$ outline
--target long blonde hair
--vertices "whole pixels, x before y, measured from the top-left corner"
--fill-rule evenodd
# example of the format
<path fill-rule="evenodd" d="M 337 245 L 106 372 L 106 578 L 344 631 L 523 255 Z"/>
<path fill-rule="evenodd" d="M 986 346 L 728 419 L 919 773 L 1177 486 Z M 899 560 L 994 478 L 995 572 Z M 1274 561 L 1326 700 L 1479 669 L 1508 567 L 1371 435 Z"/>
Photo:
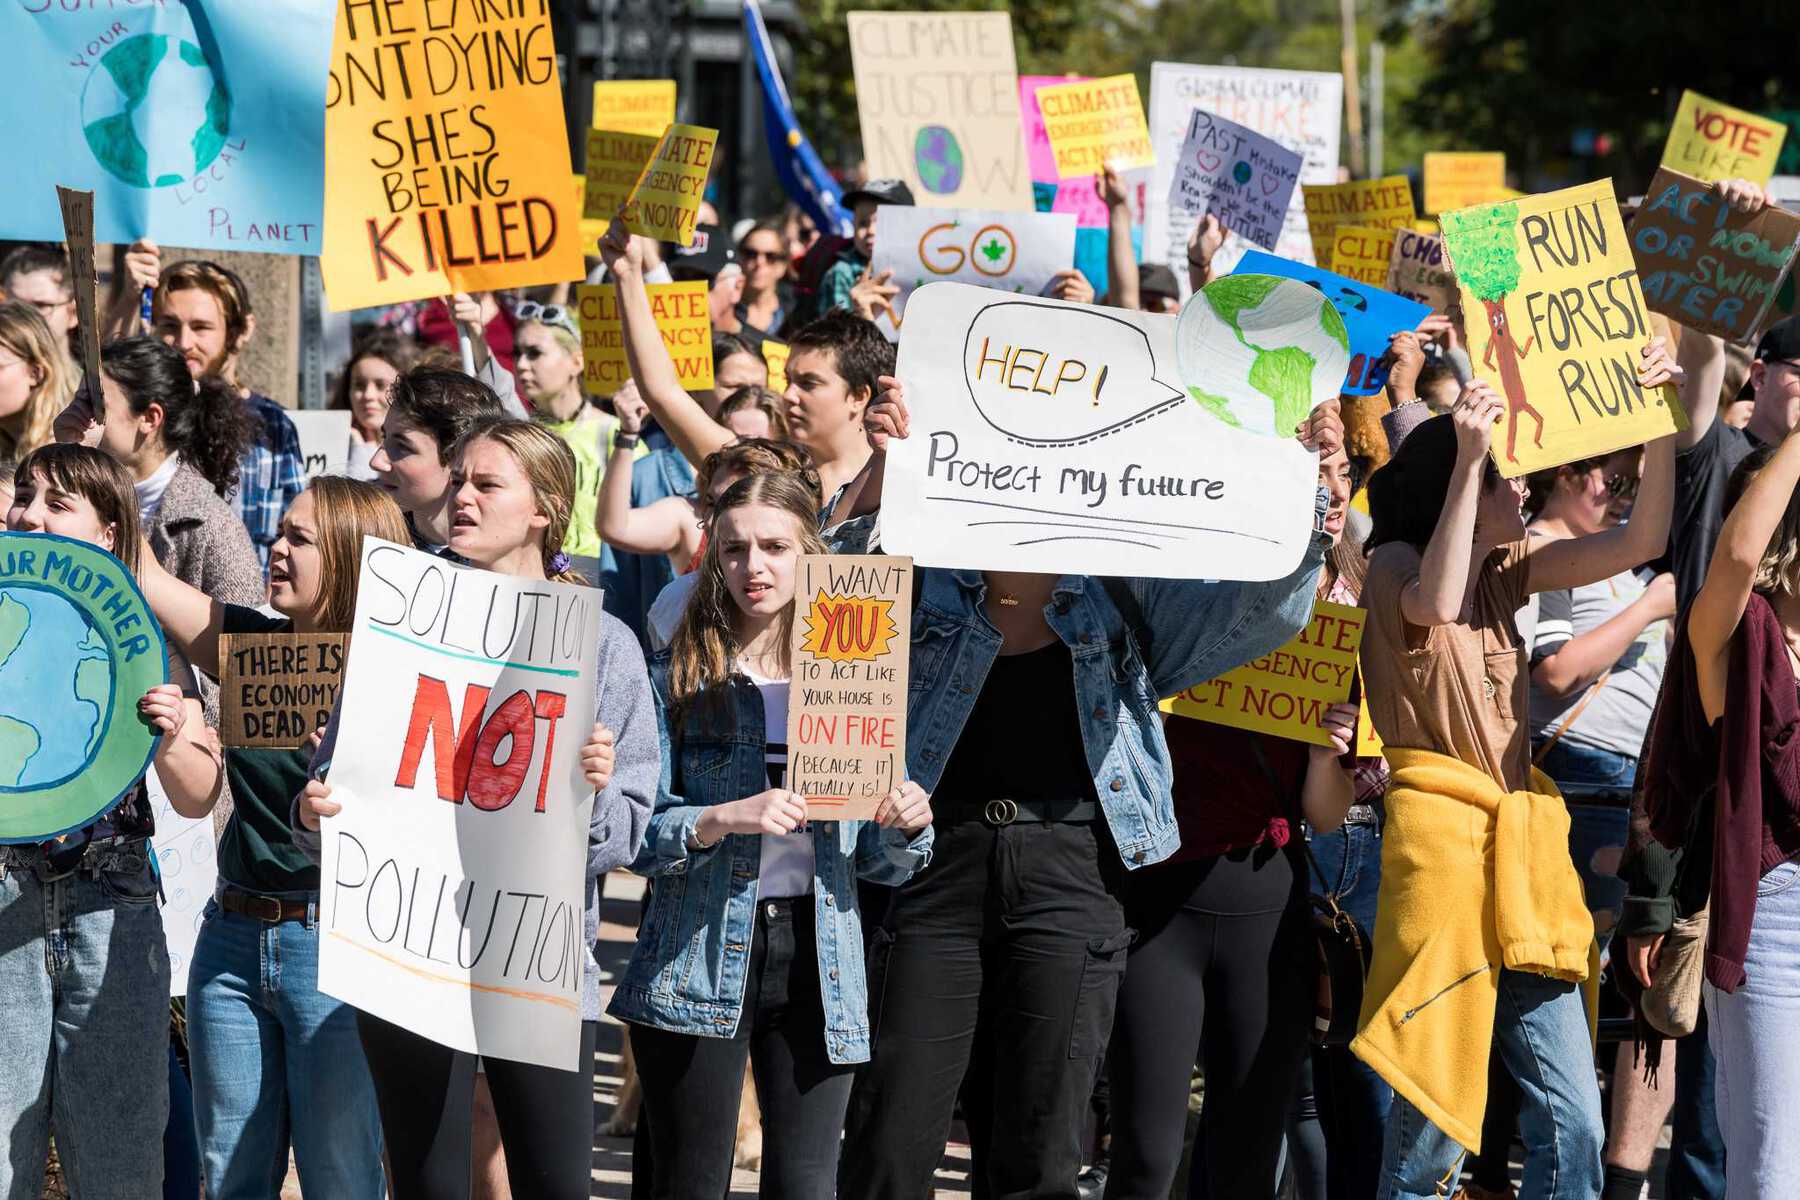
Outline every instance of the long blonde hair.
<path fill-rule="evenodd" d="M 76 386 L 75 372 L 63 347 L 58 346 L 55 336 L 39 312 L 30 305 L 14 301 L 0 304 L 0 345 L 20 358 L 37 377 L 24 412 L 20 430 L 17 437 L 0 430 L 0 456 L 21 457 L 53 441 L 53 420 L 70 402 Z"/>
<path fill-rule="evenodd" d="M 826 553 L 826 548 L 817 531 L 817 490 L 798 473 L 781 471 L 750 475 L 736 482 L 720 497 L 707 521 L 707 546 L 697 571 L 697 583 L 670 644 L 669 696 L 674 728 L 680 729 L 682 713 L 731 676 L 739 647 L 737 632 L 738 609 L 726 583 L 717 533 L 719 518 L 730 510 L 760 504 L 785 512 L 796 520 L 800 554 Z M 779 645 L 784 666 L 789 656 L 795 605 L 791 602 L 780 616 Z"/>
<path fill-rule="evenodd" d="M 372 536 L 405 546 L 411 542 L 403 513 L 385 490 L 372 483 L 331 476 L 319 476 L 304 489 L 313 496 L 321 581 L 315 619 L 320 632 L 347 632 L 352 629 L 364 536 Z"/>
<path fill-rule="evenodd" d="M 572 451 L 562 438 L 535 422 L 515 419 L 504 419 L 476 427 L 461 439 L 452 458 L 459 459 L 469 445 L 482 440 L 494 441 L 508 451 L 517 462 L 532 486 L 538 513 L 548 520 L 540 545 L 546 577 L 554 581 L 581 584 L 588 582 L 582 574 L 569 569 L 553 570 L 553 561 L 563 548 L 571 522 L 578 477 L 577 464 Z"/>

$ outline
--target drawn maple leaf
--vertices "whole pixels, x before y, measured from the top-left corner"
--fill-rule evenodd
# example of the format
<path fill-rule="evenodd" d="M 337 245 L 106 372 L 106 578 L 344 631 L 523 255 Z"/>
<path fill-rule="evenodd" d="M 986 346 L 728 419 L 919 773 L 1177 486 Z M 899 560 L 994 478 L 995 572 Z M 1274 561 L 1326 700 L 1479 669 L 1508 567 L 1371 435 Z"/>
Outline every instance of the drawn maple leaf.
<path fill-rule="evenodd" d="M 1005 246 L 996 238 L 992 238 L 981 246 L 981 253 L 990 263 L 997 262 L 1005 256 Z"/>

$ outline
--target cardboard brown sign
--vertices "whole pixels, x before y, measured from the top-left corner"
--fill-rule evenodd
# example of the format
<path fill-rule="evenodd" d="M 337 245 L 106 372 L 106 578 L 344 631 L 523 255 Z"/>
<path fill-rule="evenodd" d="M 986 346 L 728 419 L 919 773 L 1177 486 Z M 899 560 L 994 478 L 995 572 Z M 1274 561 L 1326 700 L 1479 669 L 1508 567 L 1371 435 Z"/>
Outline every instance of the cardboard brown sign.
<path fill-rule="evenodd" d="M 1396 230 L 1390 258 L 1386 286 L 1388 290 L 1418 302 L 1428 304 L 1435 313 L 1447 313 L 1457 295 L 1456 279 L 1444 254 L 1441 238 L 1409 230 Z"/>
<path fill-rule="evenodd" d="M 57 189 L 63 220 L 71 273 L 70 283 L 75 293 L 82 365 L 88 379 L 98 381 L 100 354 L 97 313 L 94 226 L 94 192 L 67 188 L 59 185 Z"/>
<path fill-rule="evenodd" d="M 259 633 L 223 635 L 219 646 L 222 665 L 220 729 L 224 745 L 236 748 L 293 749 L 303 746 L 314 731 L 324 725 L 336 705 L 343 671 L 347 633 Z"/>

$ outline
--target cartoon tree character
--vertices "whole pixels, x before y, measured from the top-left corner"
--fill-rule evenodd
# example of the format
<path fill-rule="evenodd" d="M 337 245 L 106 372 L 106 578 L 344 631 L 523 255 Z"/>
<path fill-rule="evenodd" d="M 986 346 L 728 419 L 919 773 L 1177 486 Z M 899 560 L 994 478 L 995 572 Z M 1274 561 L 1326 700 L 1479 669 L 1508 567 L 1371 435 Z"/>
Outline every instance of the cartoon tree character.
<path fill-rule="evenodd" d="M 1530 352 L 1534 338 L 1529 338 L 1522 347 L 1513 336 L 1504 306 L 1505 299 L 1518 286 L 1521 270 L 1517 254 L 1516 228 L 1518 217 L 1516 203 L 1509 202 L 1443 214 L 1442 221 L 1447 245 L 1452 245 L 1453 264 L 1457 277 L 1485 306 L 1491 334 L 1482 362 L 1487 369 L 1498 370 L 1507 404 L 1507 461 L 1516 462 L 1515 446 L 1519 415 L 1528 415 L 1537 423 L 1533 444 L 1541 448 L 1544 419 L 1529 403 L 1518 362 Z"/>

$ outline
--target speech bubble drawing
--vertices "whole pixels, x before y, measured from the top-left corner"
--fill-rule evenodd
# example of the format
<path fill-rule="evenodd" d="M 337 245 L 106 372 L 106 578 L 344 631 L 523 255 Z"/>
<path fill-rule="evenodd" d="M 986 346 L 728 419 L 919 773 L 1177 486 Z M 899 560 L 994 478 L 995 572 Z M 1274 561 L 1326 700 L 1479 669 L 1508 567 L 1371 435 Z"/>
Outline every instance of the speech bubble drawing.
<path fill-rule="evenodd" d="M 963 348 L 963 376 L 972 404 L 985 422 L 1009 440 L 1028 446 L 1075 446 L 1093 442 L 1174 409 L 1185 399 L 1179 388 L 1159 377 L 1156 356 L 1144 331 L 1093 306 L 1050 301 L 1008 300 L 986 305 L 971 321 Z"/>
<path fill-rule="evenodd" d="M 1336 395 L 1350 360 L 1348 335 L 1343 319 L 1322 292 L 1295 280 L 1263 275 L 1231 275 L 1214 280 L 1183 305 L 1176 328 L 1176 363 L 1188 391 L 1204 412 L 1229 426 L 1273 437 L 1288 438 L 1317 402 Z"/>

